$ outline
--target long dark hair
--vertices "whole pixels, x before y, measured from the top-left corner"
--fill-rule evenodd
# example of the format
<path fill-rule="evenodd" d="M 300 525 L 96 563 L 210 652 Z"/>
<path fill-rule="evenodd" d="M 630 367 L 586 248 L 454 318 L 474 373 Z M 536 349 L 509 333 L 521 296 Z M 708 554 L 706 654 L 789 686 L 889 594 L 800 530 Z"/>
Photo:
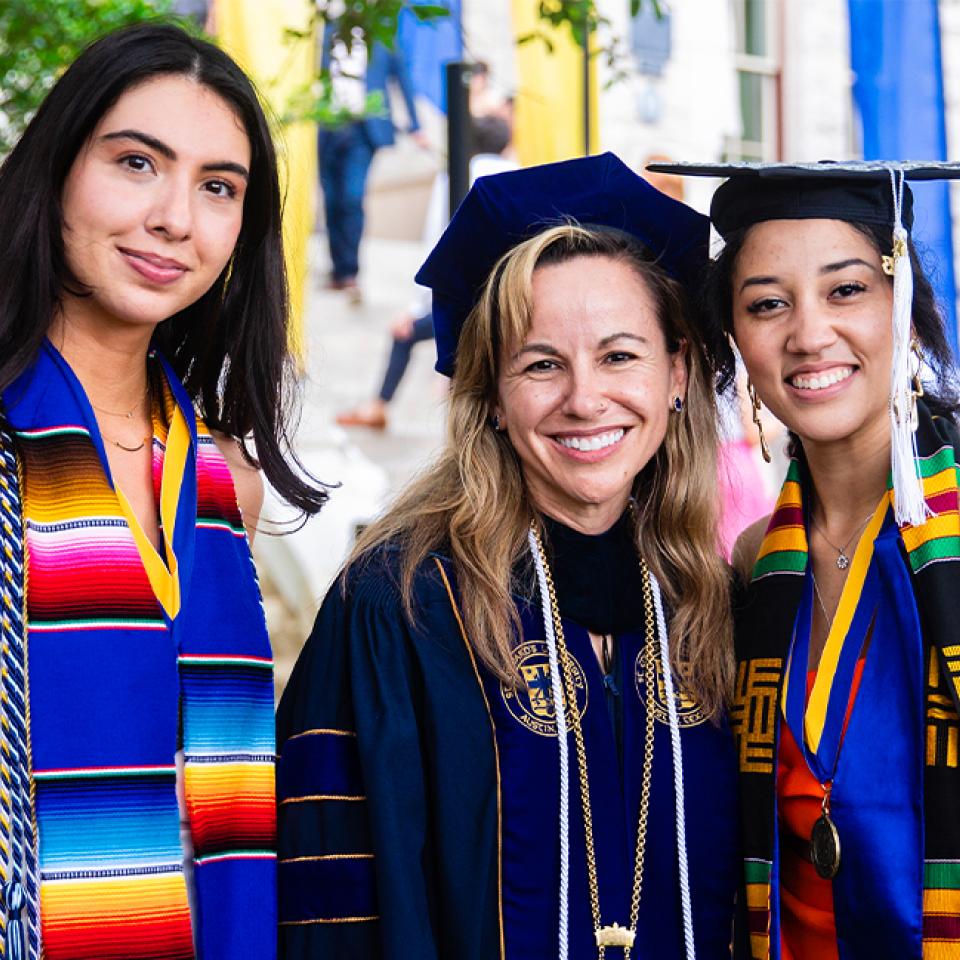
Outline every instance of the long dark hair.
<path fill-rule="evenodd" d="M 935 294 L 915 245 L 910 238 L 908 246 L 913 273 L 913 295 L 912 320 L 925 360 L 934 375 L 934 384 L 925 384 L 924 401 L 934 414 L 954 418 L 960 409 L 956 365 L 946 334 L 943 316 L 938 306 Z M 705 323 L 711 335 L 726 334 L 733 337 L 733 301 L 732 278 L 737 261 L 750 227 L 729 233 L 721 253 L 708 269 L 702 306 Z M 849 221 L 850 226 L 862 233 L 881 255 L 889 253 L 893 245 L 891 228 L 876 224 Z"/>
<path fill-rule="evenodd" d="M 78 57 L 51 91 L 0 170 L 0 391 L 10 384 L 34 359 L 65 292 L 85 290 L 66 264 L 63 240 L 62 189 L 71 165 L 104 114 L 133 86 L 161 75 L 185 75 L 215 92 L 236 112 L 250 141 L 251 163 L 240 232 L 231 261 L 202 298 L 158 325 L 154 344 L 168 357 L 208 425 L 242 441 L 252 435 L 257 459 L 243 446 L 248 461 L 261 467 L 269 482 L 285 500 L 306 514 L 316 513 L 328 497 L 325 488 L 290 465 L 289 435 L 294 369 L 288 346 L 288 295 L 281 236 L 282 205 L 275 153 L 268 125 L 251 82 L 224 52 L 170 24 L 148 23 L 122 29 L 97 40 Z"/>

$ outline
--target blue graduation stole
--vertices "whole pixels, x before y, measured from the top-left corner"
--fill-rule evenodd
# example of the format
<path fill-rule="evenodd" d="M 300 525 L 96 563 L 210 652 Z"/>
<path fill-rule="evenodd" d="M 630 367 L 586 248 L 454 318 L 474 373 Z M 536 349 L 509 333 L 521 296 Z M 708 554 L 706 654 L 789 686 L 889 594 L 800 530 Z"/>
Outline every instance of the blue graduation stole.
<path fill-rule="evenodd" d="M 901 556 L 902 542 L 891 511 L 887 509 L 836 665 L 819 741 L 811 743 L 811 725 L 804 723 L 807 657 L 814 602 L 812 572 L 808 567 L 788 670 L 785 716 L 811 770 L 821 783 L 833 782 L 829 808 L 840 837 L 841 861 L 832 885 L 840 960 L 857 960 L 869 956 L 887 956 L 913 960 L 922 956 L 923 830 L 923 655 L 921 633 L 909 574 Z M 870 639 L 861 681 L 845 733 L 844 726 L 856 664 L 866 639 Z M 866 536 L 860 546 L 870 551 Z"/>
<path fill-rule="evenodd" d="M 516 689 L 481 670 L 496 732 L 502 814 L 502 910 L 506 960 L 549 960 L 557 954 L 559 873 L 559 789 L 558 756 L 547 653 L 539 608 L 520 604 L 523 637 L 514 650 L 524 684 Z M 577 702 L 586 744 L 601 909 L 604 923 L 628 923 L 639 810 L 647 696 L 642 671 L 643 634 L 619 634 L 617 648 L 622 708 L 622 772 L 603 679 L 587 630 L 565 619 L 564 631 L 575 668 Z M 696 948 L 699 959 L 727 957 L 738 864 L 735 824 L 736 767 L 729 728 L 713 726 L 689 698 L 679 698 L 685 784 L 687 843 Z M 652 788 L 646 837 L 645 872 L 633 957 L 675 957 L 684 954 L 679 887 L 672 752 L 661 678 L 658 673 Z M 573 958 L 596 956 L 588 888 L 578 768 L 571 763 L 569 810 L 571 820 L 570 841 L 569 955 Z M 609 960 L 623 956 L 621 948 L 606 948 Z M 569 755 L 575 756 L 572 732 Z"/>

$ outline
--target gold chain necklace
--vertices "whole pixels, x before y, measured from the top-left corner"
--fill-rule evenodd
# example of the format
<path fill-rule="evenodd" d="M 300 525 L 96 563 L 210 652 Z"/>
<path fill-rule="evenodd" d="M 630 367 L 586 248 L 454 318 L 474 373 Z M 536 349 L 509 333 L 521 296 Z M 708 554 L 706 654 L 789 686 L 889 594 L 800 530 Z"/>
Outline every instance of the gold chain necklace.
<path fill-rule="evenodd" d="M 647 563 L 641 557 L 646 634 L 643 657 L 646 694 L 646 726 L 639 815 L 629 922 L 625 928 L 616 923 L 603 925 L 601 915 L 585 742 L 576 703 L 574 674 L 564 636 L 551 570 L 547 562 L 539 532 L 533 524 L 531 528 L 546 580 L 565 699 L 574 707 L 570 722 L 575 740 L 584 828 L 589 894 L 599 960 L 604 960 L 606 947 L 623 947 L 625 960 L 629 960 L 635 940 L 643 882 L 646 838 L 652 777 L 654 726 L 655 643 L 656 629 L 653 599 Z"/>

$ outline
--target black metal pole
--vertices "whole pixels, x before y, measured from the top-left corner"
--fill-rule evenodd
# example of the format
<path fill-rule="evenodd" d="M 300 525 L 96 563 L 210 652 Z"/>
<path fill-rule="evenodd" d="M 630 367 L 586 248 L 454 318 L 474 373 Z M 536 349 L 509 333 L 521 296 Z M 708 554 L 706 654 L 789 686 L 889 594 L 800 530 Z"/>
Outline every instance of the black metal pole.
<path fill-rule="evenodd" d="M 451 216 L 469 190 L 469 163 L 472 150 L 472 141 L 469 108 L 469 81 L 472 68 L 469 63 L 453 62 L 445 65 L 447 116 L 447 144 L 449 191 L 449 210 Z"/>
<path fill-rule="evenodd" d="M 582 37 L 583 55 L 583 96 L 584 100 L 583 109 L 583 133 L 584 155 L 588 157 L 591 153 L 591 81 L 590 58 L 590 35 L 588 26 L 584 24 Z"/>

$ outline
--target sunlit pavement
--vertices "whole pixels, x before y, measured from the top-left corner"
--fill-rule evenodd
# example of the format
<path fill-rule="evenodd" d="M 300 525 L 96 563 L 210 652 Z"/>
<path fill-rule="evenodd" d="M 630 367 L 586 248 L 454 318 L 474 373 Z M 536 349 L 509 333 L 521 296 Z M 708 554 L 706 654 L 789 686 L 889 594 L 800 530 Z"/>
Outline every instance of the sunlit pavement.
<path fill-rule="evenodd" d="M 361 305 L 351 304 L 346 293 L 323 290 L 326 266 L 325 236 L 316 235 L 312 247 L 312 275 L 306 314 L 307 351 L 302 414 L 294 440 L 295 451 L 310 474 L 328 483 L 339 483 L 322 512 L 297 531 L 276 536 L 291 515 L 268 490 L 261 530 L 256 539 L 254 553 L 263 586 L 268 623 L 277 663 L 277 689 L 283 685 L 313 620 L 319 602 L 350 549 L 357 527 L 369 521 L 430 457 L 441 442 L 445 380 L 434 372 L 435 351 L 431 342 L 416 346 L 407 374 L 391 406 L 388 429 L 382 432 L 359 428 L 343 429 L 334 423 L 334 414 L 376 394 L 390 344 L 389 327 L 394 316 L 407 305 L 414 291 L 412 278 L 423 257 L 422 245 L 403 241 L 367 240 L 362 251 Z"/>

